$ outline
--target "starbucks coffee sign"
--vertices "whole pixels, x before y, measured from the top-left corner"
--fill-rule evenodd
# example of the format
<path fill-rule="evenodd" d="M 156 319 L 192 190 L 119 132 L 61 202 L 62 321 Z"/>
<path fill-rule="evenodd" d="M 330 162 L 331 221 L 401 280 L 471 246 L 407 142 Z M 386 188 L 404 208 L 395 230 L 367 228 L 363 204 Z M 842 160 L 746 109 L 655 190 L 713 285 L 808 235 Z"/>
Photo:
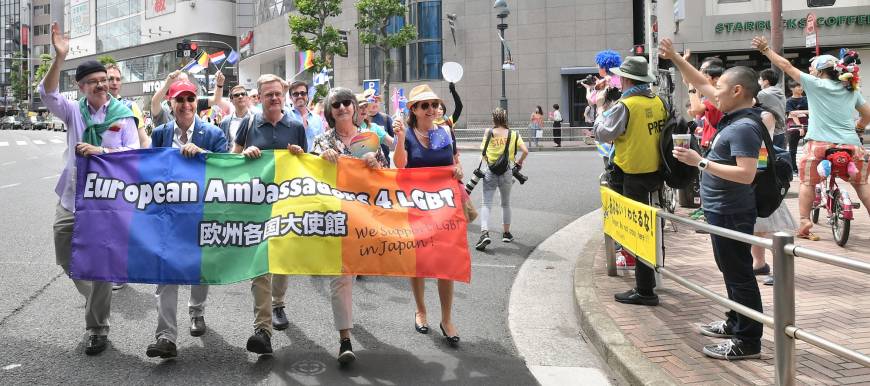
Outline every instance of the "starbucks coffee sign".
<path fill-rule="evenodd" d="M 855 25 L 862 26 L 870 26 L 870 14 L 862 14 L 858 15 L 845 15 L 825 17 L 819 17 L 815 20 L 818 28 L 826 28 Z M 753 21 L 749 21 L 721 22 L 716 24 L 714 28 L 716 33 L 733 33 L 747 31 L 763 31 L 771 29 L 771 20 L 761 20 Z M 806 26 L 807 21 L 805 17 L 802 18 L 782 19 L 782 26 L 784 30 L 803 30 Z"/>

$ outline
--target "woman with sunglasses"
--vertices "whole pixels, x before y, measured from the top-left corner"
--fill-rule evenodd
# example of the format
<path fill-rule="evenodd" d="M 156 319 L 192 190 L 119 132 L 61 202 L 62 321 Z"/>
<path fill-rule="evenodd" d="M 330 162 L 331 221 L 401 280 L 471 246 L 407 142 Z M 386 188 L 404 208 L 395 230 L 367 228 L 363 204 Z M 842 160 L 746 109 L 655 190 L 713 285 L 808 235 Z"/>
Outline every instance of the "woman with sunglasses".
<path fill-rule="evenodd" d="M 451 128 L 434 124 L 442 101 L 431 89 L 428 85 L 420 85 L 410 91 L 408 103 L 411 113 L 406 123 L 396 119 L 393 124 L 397 144 L 394 156 L 395 165 L 399 168 L 406 168 L 449 166 L 454 166 L 454 177 L 461 181 L 463 175 Z M 454 284 L 452 280 L 438 279 L 438 290 L 441 303 L 441 322 L 440 327 L 449 345 L 455 347 L 459 344 L 460 338 L 451 318 Z M 416 304 L 415 321 L 415 330 L 422 334 L 428 334 L 429 330 L 426 307 L 424 297 L 425 283 L 423 278 L 411 278 L 411 286 Z M 406 135 L 406 124 L 410 132 Z"/>
<path fill-rule="evenodd" d="M 355 153 L 352 149 L 351 143 L 361 136 L 376 134 L 359 126 L 362 114 L 356 98 L 350 89 L 338 87 L 330 90 L 326 98 L 325 118 L 331 129 L 316 137 L 312 147 L 312 154 L 318 154 L 323 158 L 334 163 L 338 161 L 339 157 L 350 157 L 363 159 L 371 169 L 380 169 L 386 162 L 379 146 L 375 146 L 376 151 L 368 152 L 363 154 Z M 355 360 L 350 337 L 350 330 L 353 326 L 352 314 L 353 310 L 352 294 L 353 284 L 353 275 L 334 276 L 330 284 L 331 300 L 335 326 L 340 336 L 339 363 L 346 364 Z"/>

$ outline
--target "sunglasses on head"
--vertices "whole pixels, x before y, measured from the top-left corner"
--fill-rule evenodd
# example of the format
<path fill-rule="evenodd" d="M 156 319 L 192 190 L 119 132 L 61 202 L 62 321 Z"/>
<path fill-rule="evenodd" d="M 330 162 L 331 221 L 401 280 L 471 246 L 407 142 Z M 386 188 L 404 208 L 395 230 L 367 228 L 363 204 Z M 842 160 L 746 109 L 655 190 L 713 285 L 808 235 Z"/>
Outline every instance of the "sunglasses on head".
<path fill-rule="evenodd" d="M 291 93 L 292 97 L 296 97 L 307 96 L 308 94 L 308 92 L 306 91 L 299 91 Z"/>
<path fill-rule="evenodd" d="M 434 109 L 438 109 L 440 105 L 438 102 L 422 102 L 417 105 L 420 109 L 426 110 L 430 108 L 430 106 Z"/>
<path fill-rule="evenodd" d="M 232 94 L 232 97 L 235 98 L 243 97 L 249 95 L 245 92 L 240 92 L 242 93 L 238 93 Z"/>
<path fill-rule="evenodd" d="M 341 106 L 348 107 L 352 104 L 352 101 L 348 99 L 346 99 L 346 100 L 334 102 L 331 105 L 333 109 L 337 109 Z"/>
<path fill-rule="evenodd" d="M 190 95 L 186 96 L 178 96 L 173 99 L 178 103 L 186 103 L 184 102 L 193 103 L 197 100 L 196 96 Z"/>

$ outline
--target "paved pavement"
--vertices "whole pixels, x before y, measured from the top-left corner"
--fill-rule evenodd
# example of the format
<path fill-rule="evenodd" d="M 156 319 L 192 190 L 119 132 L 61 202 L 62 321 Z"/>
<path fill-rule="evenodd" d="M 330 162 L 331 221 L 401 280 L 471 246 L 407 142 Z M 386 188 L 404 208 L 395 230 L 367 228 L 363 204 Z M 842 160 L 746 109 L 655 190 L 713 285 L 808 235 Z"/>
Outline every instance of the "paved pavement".
<path fill-rule="evenodd" d="M 613 301 L 613 294 L 634 287 L 633 272 L 624 272 L 618 277 L 608 277 L 604 265 L 603 242 L 596 242 L 590 246 L 595 257 L 578 269 L 591 273 L 594 286 L 578 287 L 578 303 L 598 305 L 610 316 L 607 322 L 616 326 L 612 331 L 628 342 L 639 354 L 635 363 L 610 364 L 629 372 L 637 370 L 641 374 L 656 374 L 682 384 L 703 384 L 766 385 L 774 383 L 774 353 L 771 328 L 764 328 L 762 359 L 730 362 L 707 358 L 700 352 L 703 345 L 718 341 L 698 334 L 698 324 L 723 319 L 725 309 L 666 278 L 663 287 L 657 289 L 662 304 L 657 307 L 623 305 Z M 797 258 L 795 272 L 796 294 L 796 325 L 831 341 L 865 353 L 870 352 L 870 300 L 865 296 L 870 290 L 870 282 L 866 275 L 804 259 Z M 669 223 L 665 233 L 667 253 L 665 263 L 671 270 L 720 294 L 725 294 L 722 278 L 714 263 L 708 235 L 695 233 L 690 227 L 677 225 L 678 231 L 674 233 Z M 796 380 L 798 384 L 870 384 L 870 369 L 835 356 L 803 342 L 798 342 L 796 354 Z M 864 208 L 856 211 L 850 238 L 844 249 L 833 242 L 829 227 L 818 225 L 813 229 L 823 240 L 815 242 L 797 239 L 798 245 L 870 262 L 870 217 Z M 772 286 L 763 286 L 758 276 L 765 312 L 772 315 Z M 786 199 L 788 207 L 797 219 L 797 197 Z M 681 209 L 677 212 L 685 216 L 689 210 Z M 591 227 L 600 226 L 600 222 L 591 222 Z M 656 364 L 652 369 L 644 366 L 650 363 Z M 768 252 L 768 262 L 773 261 Z"/>
<path fill-rule="evenodd" d="M 54 262 L 51 227 L 56 199 L 53 188 L 60 170 L 64 136 L 60 133 L 0 130 L 0 267 L 3 271 L 0 302 L 0 384 L 41 384 L 64 383 L 101 384 L 134 383 L 165 384 L 199 383 L 220 384 L 282 383 L 301 384 L 500 384 L 510 385 L 582 383 L 567 363 L 586 371 L 589 379 L 617 383 L 575 330 L 576 321 L 565 320 L 564 334 L 556 337 L 556 346 L 572 348 L 554 363 L 536 357 L 532 346 L 552 347 L 547 331 L 563 331 L 545 324 L 551 313 L 535 313 L 542 329 L 527 330 L 508 323 L 514 300 L 528 297 L 514 283 L 520 276 L 532 283 L 539 282 L 537 264 L 556 258 L 551 252 L 540 254 L 535 248 L 573 220 L 597 208 L 599 202 L 584 198 L 597 195 L 598 157 L 594 152 L 544 152 L 531 155 L 524 171 L 531 179 L 523 186 L 516 185 L 512 199 L 515 244 L 494 243 L 485 254 L 472 250 L 472 284 L 456 284 L 454 315 L 463 341 L 459 350 L 447 348 L 436 328 L 428 337 L 411 330 L 414 309 L 406 279 L 369 277 L 357 282 L 354 289 L 355 324 L 353 343 L 359 359 L 351 369 L 340 370 L 334 363 L 338 345 L 328 301 L 328 280 L 301 276 L 292 279 L 287 297 L 291 328 L 272 339 L 276 354 L 272 359 L 260 359 L 246 352 L 243 345 L 251 331 L 251 297 L 248 283 L 212 287 L 205 316 L 210 330 L 203 338 L 192 338 L 183 333 L 189 322 L 180 315 L 179 359 L 167 361 L 145 358 L 144 349 L 152 341 L 156 318 L 152 285 L 131 285 L 113 295 L 111 347 L 97 358 L 83 355 L 83 301 Z M 438 326 L 438 300 L 433 281 L 427 287 L 430 325 Z M 477 164 L 475 152 L 462 153 L 467 176 Z M 477 240 L 478 225 L 469 226 L 469 240 Z M 497 223 L 501 213 L 496 202 L 492 219 Z M 563 301 L 555 298 L 542 298 L 540 304 Z M 526 259 L 537 262 L 524 273 Z M 565 286 L 571 277 L 561 276 L 559 285 Z M 477 203 L 480 199 L 480 188 L 472 196 Z M 183 289 L 179 298 L 186 299 L 187 290 Z"/>

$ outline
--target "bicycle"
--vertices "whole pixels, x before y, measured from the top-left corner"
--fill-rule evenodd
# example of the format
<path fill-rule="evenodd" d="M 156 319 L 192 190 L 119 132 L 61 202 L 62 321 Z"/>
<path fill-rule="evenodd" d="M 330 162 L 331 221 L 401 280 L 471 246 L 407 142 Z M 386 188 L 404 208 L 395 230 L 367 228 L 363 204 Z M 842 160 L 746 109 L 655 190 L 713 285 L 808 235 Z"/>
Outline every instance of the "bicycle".
<path fill-rule="evenodd" d="M 849 197 L 848 192 L 840 190 L 836 181 L 844 176 L 848 177 L 846 168 L 851 161 L 852 151 L 839 148 L 832 148 L 825 151 L 825 159 L 831 163 L 831 171 L 815 188 L 815 195 L 812 208 L 812 221 L 817 224 L 822 207 L 827 210 L 828 223 L 831 227 L 834 238 L 838 246 L 843 247 L 848 241 L 851 221 L 854 217 L 853 210 L 860 208 L 860 203 L 853 203 Z"/>

